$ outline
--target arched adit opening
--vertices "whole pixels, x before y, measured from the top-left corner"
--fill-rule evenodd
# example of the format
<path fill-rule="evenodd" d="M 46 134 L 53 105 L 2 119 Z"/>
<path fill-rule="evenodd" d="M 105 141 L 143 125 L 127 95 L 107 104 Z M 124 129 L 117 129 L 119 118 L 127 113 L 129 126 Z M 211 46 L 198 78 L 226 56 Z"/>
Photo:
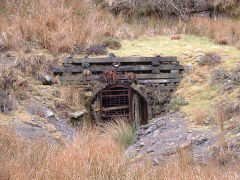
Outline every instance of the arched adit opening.
<path fill-rule="evenodd" d="M 134 88 L 133 87 L 128 85 L 117 84 L 115 85 L 110 85 L 103 88 L 98 91 L 93 98 L 91 102 L 91 111 L 94 118 L 97 123 L 100 122 L 107 122 L 115 120 L 115 119 L 120 117 L 121 118 L 127 119 L 129 122 L 133 123 L 133 122 L 137 125 L 139 125 L 146 124 L 148 120 L 148 104 L 146 98 L 141 94 Z"/>

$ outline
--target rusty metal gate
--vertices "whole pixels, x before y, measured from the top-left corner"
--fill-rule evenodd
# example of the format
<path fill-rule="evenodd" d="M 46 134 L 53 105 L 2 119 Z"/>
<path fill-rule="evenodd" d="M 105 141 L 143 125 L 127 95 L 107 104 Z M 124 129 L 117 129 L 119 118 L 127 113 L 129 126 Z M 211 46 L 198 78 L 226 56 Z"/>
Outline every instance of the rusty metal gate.
<path fill-rule="evenodd" d="M 132 120 L 131 95 L 131 88 L 127 87 L 116 87 L 112 86 L 111 88 L 105 89 L 100 92 L 100 101 L 101 109 L 100 107 L 101 120 L 104 121 L 114 120 L 117 117 L 127 118 L 128 120 Z"/>

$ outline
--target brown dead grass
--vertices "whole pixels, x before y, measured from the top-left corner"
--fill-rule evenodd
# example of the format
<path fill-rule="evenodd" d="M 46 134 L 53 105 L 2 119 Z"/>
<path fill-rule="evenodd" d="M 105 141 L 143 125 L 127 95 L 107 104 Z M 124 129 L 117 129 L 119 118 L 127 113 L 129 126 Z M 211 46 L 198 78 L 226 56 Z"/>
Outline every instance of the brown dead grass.
<path fill-rule="evenodd" d="M 63 88 L 62 86 L 60 90 L 61 100 L 62 98 L 65 102 L 67 104 L 72 107 L 77 107 L 81 109 L 84 109 L 84 101 L 85 101 L 84 99 L 85 95 L 84 97 L 84 92 L 82 88 L 77 87 L 73 86 L 63 86 Z"/>
<path fill-rule="evenodd" d="M 213 149 L 213 153 L 212 155 L 216 162 L 221 165 L 226 165 L 226 164 L 231 162 L 232 159 L 233 161 L 233 157 L 230 151 L 230 148 L 227 141 L 225 136 L 223 135 L 225 134 L 221 134 L 217 142 L 217 144 Z"/>
<path fill-rule="evenodd" d="M 143 165 L 137 164 L 131 165 L 130 160 L 126 157 L 118 144 L 111 135 L 104 133 L 97 128 L 92 127 L 84 128 L 77 138 L 69 145 L 58 145 L 47 142 L 43 140 L 35 140 L 32 144 L 28 144 L 17 137 L 13 130 L 6 127 L 0 127 L 0 179 L 84 179 L 166 179 L 238 179 L 239 175 L 233 166 L 225 167 L 210 164 L 202 166 L 203 165 L 192 164 L 185 160 L 190 158 L 186 157 L 181 159 L 186 159 L 177 163 L 169 163 L 161 165 L 156 168 L 152 168 L 151 163 L 146 163 Z M 189 156 L 189 153 L 179 153 L 183 156 Z"/>
<path fill-rule="evenodd" d="M 76 47 L 82 51 L 91 45 L 96 44 L 103 44 L 108 38 L 121 39 L 133 39 L 143 35 L 153 36 L 153 35 L 169 33 L 173 34 L 178 33 L 182 33 L 182 28 L 176 27 L 176 23 L 164 23 L 159 21 L 159 19 L 148 17 L 142 21 L 137 19 L 132 20 L 131 24 L 127 23 L 123 15 L 115 16 L 106 10 L 86 1 L 68 0 L 54 0 L 50 1 L 46 0 L 37 0 L 33 1 L 29 0 L 21 0 L 17 1 L 11 0 L 7 0 L 6 3 L 2 3 L 0 7 L 0 43 L 11 49 L 22 49 L 25 47 L 33 46 L 34 47 L 39 46 L 49 50 L 54 54 L 62 52 L 73 52 Z M 163 28 L 168 26 L 174 28 Z"/>
<path fill-rule="evenodd" d="M 200 110 L 199 111 L 195 113 L 194 120 L 197 125 L 204 125 L 205 122 L 208 114 L 207 113 L 206 111 Z"/>
<path fill-rule="evenodd" d="M 144 35 L 150 36 L 162 34 L 175 34 L 188 33 L 200 36 L 206 36 L 221 44 L 229 44 L 238 46 L 240 35 L 240 21 L 229 19 L 220 19 L 216 21 L 208 19 L 194 17 L 187 23 L 175 20 L 159 20 L 156 16 L 145 17 L 141 19 L 136 18 L 131 20 L 131 23 L 127 23 L 124 15 L 115 16 L 106 10 L 91 3 L 85 1 L 67 0 L 37 0 L 33 1 L 29 0 L 22 0 L 16 1 L 12 0 L 8 0 L 0 5 L 0 44 L 7 48 L 14 49 L 21 49 L 26 46 L 39 46 L 43 48 L 48 49 L 53 53 L 66 52 L 73 52 L 76 47 L 82 51 L 91 45 L 96 44 L 103 44 L 108 38 L 123 39 L 134 39 Z M 182 37 L 177 35 L 173 38 L 178 40 Z"/>
<path fill-rule="evenodd" d="M 215 124 L 219 125 L 221 131 L 225 130 L 224 129 L 224 123 L 227 119 L 227 115 L 225 110 L 223 106 L 222 105 L 218 105 L 214 108 L 213 112 L 214 110 L 214 120 Z"/>
<path fill-rule="evenodd" d="M 181 35 L 173 35 L 171 38 L 171 40 L 180 40 L 181 39 Z"/>
<path fill-rule="evenodd" d="M 8 0 L 0 10 L 0 32 L 2 36 L 2 41 L 10 48 L 20 48 L 31 43 L 39 45 L 44 48 L 49 49 L 52 53 L 65 52 L 70 52 L 75 45 L 81 48 L 91 44 L 98 44 L 105 38 L 108 36 L 119 37 L 129 37 L 130 33 L 128 33 L 127 28 L 125 24 L 120 17 L 116 19 L 109 13 L 92 4 L 87 3 L 83 1 L 67 0 L 55 0 L 51 1 L 45 0 L 37 0 L 33 1 L 29 0 L 19 0 L 21 1 Z"/>
<path fill-rule="evenodd" d="M 216 20 L 218 21 L 211 20 L 213 19 L 204 18 L 192 17 L 186 27 L 186 32 L 196 35 L 201 36 L 209 37 L 209 38 L 214 40 L 216 43 L 226 45 L 238 45 L 240 37 L 240 21 L 232 19 L 226 18 Z"/>
<path fill-rule="evenodd" d="M 240 49 L 240 39 L 236 44 L 236 46 L 238 49 L 239 51 Z"/>
<path fill-rule="evenodd" d="M 193 164 L 194 163 L 193 154 L 193 150 L 194 146 L 192 145 L 185 147 L 179 147 L 176 149 L 178 157 L 178 163 L 180 167 L 183 171 L 187 169 L 185 168 L 188 168 L 188 166 Z"/>

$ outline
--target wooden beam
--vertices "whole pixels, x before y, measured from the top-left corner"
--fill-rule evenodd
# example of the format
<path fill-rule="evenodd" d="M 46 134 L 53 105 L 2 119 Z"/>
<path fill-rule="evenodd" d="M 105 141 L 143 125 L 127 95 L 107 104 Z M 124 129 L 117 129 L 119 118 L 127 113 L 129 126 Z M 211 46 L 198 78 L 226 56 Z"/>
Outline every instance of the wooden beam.
<path fill-rule="evenodd" d="M 156 89 L 158 90 L 163 91 L 172 91 L 176 89 L 176 86 L 160 86 Z"/>
<path fill-rule="evenodd" d="M 63 64 L 80 64 L 84 63 L 95 64 L 107 64 L 115 62 L 126 63 L 147 63 L 151 64 L 153 60 L 157 60 L 161 62 L 172 62 L 177 61 L 177 57 L 163 57 L 159 56 L 155 57 L 148 57 L 134 56 L 130 56 L 128 57 L 118 57 L 112 58 L 112 57 L 94 58 L 66 58 L 63 60 Z"/>
<path fill-rule="evenodd" d="M 60 79 L 61 84 L 64 85 L 74 85 L 79 86 L 91 84 L 96 84 L 100 81 L 74 81 L 62 79 L 61 81 Z M 164 91 L 172 91 L 176 89 L 176 86 L 172 85 L 170 86 L 166 85 L 168 86 L 161 86 L 157 87 L 157 90 Z M 154 82 L 156 81 L 152 82 L 152 85 L 157 84 L 167 84 L 172 83 L 172 81 L 170 82 Z M 146 82 L 138 82 L 141 84 L 146 84 Z"/>
<path fill-rule="evenodd" d="M 160 70 L 182 70 L 185 68 L 181 65 L 167 64 L 163 64 L 165 65 L 160 65 L 159 69 L 160 67 Z"/>
<path fill-rule="evenodd" d="M 72 67 L 58 67 L 54 68 L 53 72 L 56 76 L 56 74 L 67 73 L 82 73 L 83 72 L 83 68 L 79 66 L 74 66 Z"/>
<path fill-rule="evenodd" d="M 159 74 L 136 74 L 136 80 L 140 80 L 155 79 L 178 79 L 180 75 L 175 73 L 163 73 Z M 101 79 L 101 75 L 94 75 L 85 77 L 81 75 L 71 75 L 67 76 L 60 76 L 60 81 L 64 82 L 65 81 L 69 81 L 67 82 L 74 81 L 100 81 Z M 120 80 L 128 80 L 129 78 L 127 74 L 123 74 L 121 75 L 117 75 L 117 79 Z"/>
<path fill-rule="evenodd" d="M 172 83 L 176 83 L 181 81 L 181 79 L 155 79 L 153 80 L 139 80 L 138 82 L 141 84 L 148 84 L 148 83 L 152 84 L 156 83 L 163 84 Z"/>
<path fill-rule="evenodd" d="M 107 111 L 114 110 L 127 109 L 129 108 L 129 105 L 124 105 L 126 106 L 117 106 L 105 108 L 103 107 L 102 106 L 101 111 Z"/>
<path fill-rule="evenodd" d="M 179 78 L 179 74 L 177 73 L 162 73 L 158 74 L 136 74 L 136 78 L 139 79 L 170 79 Z"/>
<path fill-rule="evenodd" d="M 153 70 L 153 66 L 149 65 L 140 65 L 132 66 L 128 65 L 130 66 L 121 66 L 117 67 L 111 66 L 106 66 L 94 67 L 86 68 L 86 70 L 88 70 L 92 72 L 93 73 L 100 73 L 104 71 L 108 71 L 125 72 L 140 72 L 151 71 Z M 70 67 L 58 67 L 54 69 L 54 74 L 71 73 L 82 73 L 84 69 L 80 66 L 74 66 Z M 159 66 L 159 70 L 183 70 L 184 68 L 184 67 L 180 65 L 168 64 L 164 64 Z"/>
<path fill-rule="evenodd" d="M 151 80 L 138 80 L 136 81 L 140 84 L 162 84 L 179 83 L 180 81 L 180 79 L 155 79 Z M 100 82 L 96 80 L 87 81 L 77 80 L 74 81 L 74 80 L 61 79 L 60 81 L 63 85 L 65 84 L 76 85 L 80 85 L 95 84 Z M 123 80 L 117 80 L 120 81 L 125 81 Z"/>

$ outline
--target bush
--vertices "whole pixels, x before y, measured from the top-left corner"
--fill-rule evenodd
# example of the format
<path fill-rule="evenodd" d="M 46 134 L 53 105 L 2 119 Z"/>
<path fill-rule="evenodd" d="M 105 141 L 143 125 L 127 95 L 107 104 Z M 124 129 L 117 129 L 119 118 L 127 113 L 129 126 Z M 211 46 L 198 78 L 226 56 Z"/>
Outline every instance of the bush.
<path fill-rule="evenodd" d="M 17 84 L 16 83 L 18 80 L 15 74 L 13 69 L 11 67 L 10 69 L 6 69 L 2 72 L 0 74 L 0 89 L 6 90 L 13 89 L 15 88 L 13 87 Z"/>
<path fill-rule="evenodd" d="M 216 69 L 212 72 L 211 77 L 210 83 L 213 84 L 219 83 L 223 85 L 231 87 L 232 89 L 237 88 L 240 84 L 240 66 L 238 65 L 231 71 L 227 71 L 224 69 Z"/>
<path fill-rule="evenodd" d="M 228 101 L 224 101 L 220 102 L 219 103 L 215 105 L 216 109 L 221 109 L 218 111 L 222 111 L 225 115 L 226 120 L 228 120 L 232 118 L 235 114 L 239 114 L 240 112 L 240 106 L 239 102 L 235 103 L 233 101 L 229 100 Z"/>
<path fill-rule="evenodd" d="M 86 54 L 89 55 L 106 55 L 107 53 L 106 45 L 93 45 L 89 46 L 86 50 Z"/>
<path fill-rule="evenodd" d="M 234 118 L 240 114 L 240 106 L 239 102 L 236 103 L 231 100 L 227 100 L 229 101 L 223 101 L 219 102 L 212 107 L 212 112 L 210 116 L 208 117 L 211 119 L 208 119 L 214 123 L 214 124 L 218 125 L 221 131 L 224 131 L 224 122 L 231 120 L 233 118 Z M 232 125 L 236 126 L 234 124 L 234 123 Z"/>
<path fill-rule="evenodd" d="M 197 63 L 201 66 L 206 66 L 204 65 L 210 66 L 214 66 L 220 63 L 221 61 L 221 57 L 218 55 L 212 52 L 208 52 L 210 53 L 207 53 L 203 56 L 200 57 L 200 61 Z"/>
<path fill-rule="evenodd" d="M 43 55 L 33 55 L 27 58 L 20 58 L 15 62 L 17 62 L 15 66 L 13 67 L 20 70 L 22 74 L 22 76 L 26 76 L 34 78 L 33 79 L 42 81 L 44 76 L 44 75 L 49 74 L 49 75 L 53 73 L 53 69 L 57 66 L 58 62 L 58 59 L 56 59 L 52 60 Z"/>
<path fill-rule="evenodd" d="M 221 83 L 219 84 L 224 84 L 230 81 L 231 75 L 229 72 L 224 69 L 220 68 L 222 69 L 217 69 L 213 70 L 212 74 L 211 75 L 210 83 L 212 84 Z"/>
<path fill-rule="evenodd" d="M 112 11 L 116 14 L 122 13 L 129 17 L 130 16 L 138 17 L 156 15 L 160 17 L 167 15 L 175 15 L 179 16 L 184 17 L 184 15 L 189 14 L 195 7 L 200 5 L 197 1 L 185 0 L 177 0 L 173 1 L 165 0 L 150 0 L 146 1 L 138 0 L 115 0 L 111 3 L 110 7 Z"/>
<path fill-rule="evenodd" d="M 121 45 L 119 41 L 111 38 L 109 38 L 103 42 L 104 45 L 110 49 L 112 49 L 116 50 L 121 48 Z"/>

